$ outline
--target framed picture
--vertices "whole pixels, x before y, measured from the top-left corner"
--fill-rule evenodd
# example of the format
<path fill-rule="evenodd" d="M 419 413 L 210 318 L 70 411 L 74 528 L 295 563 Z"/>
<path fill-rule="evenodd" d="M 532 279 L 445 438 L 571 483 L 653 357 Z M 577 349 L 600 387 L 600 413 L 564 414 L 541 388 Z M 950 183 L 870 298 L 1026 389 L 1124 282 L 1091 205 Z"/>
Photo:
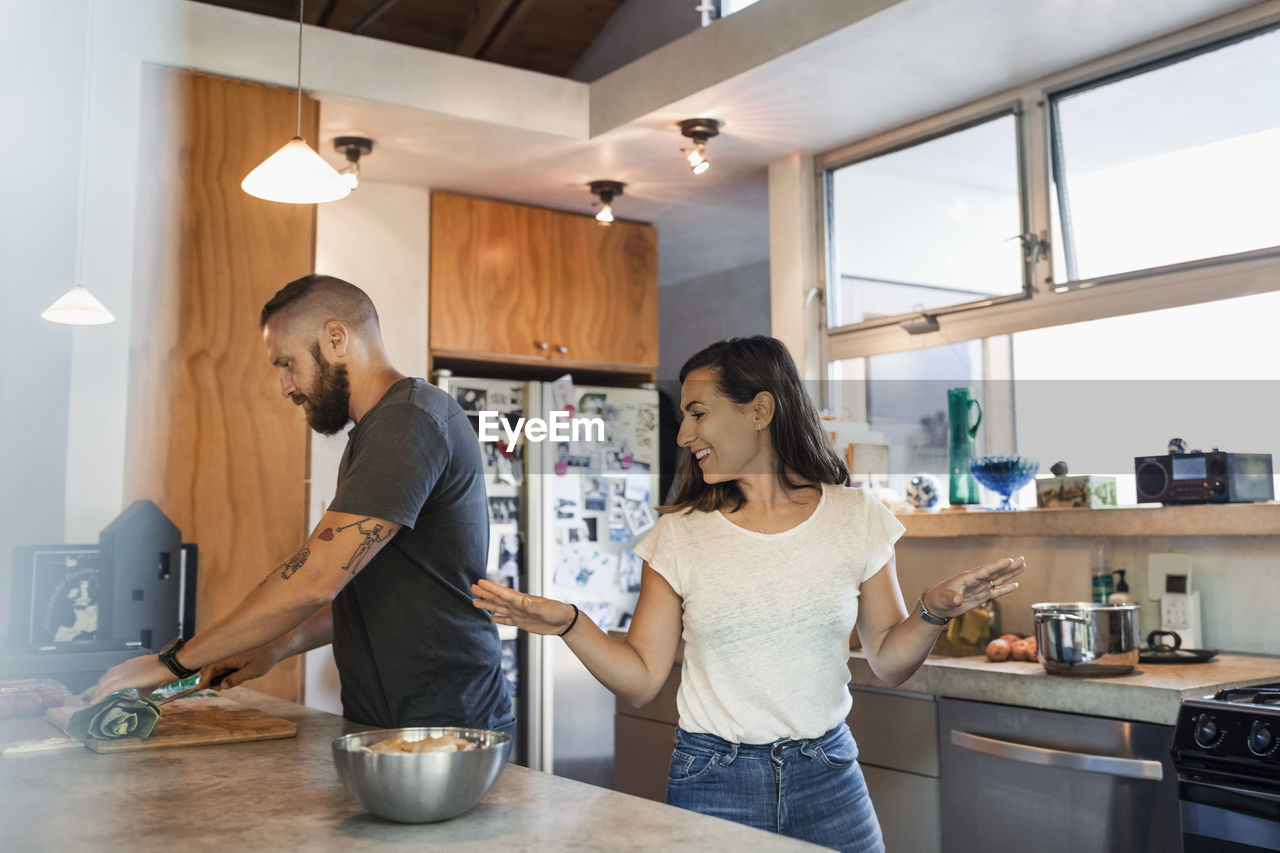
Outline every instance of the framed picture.
<path fill-rule="evenodd" d="M 137 641 L 141 634 L 134 625 L 112 626 L 112 570 L 105 566 L 100 548 L 96 545 L 21 546 L 15 549 L 11 586 L 9 630 L 6 645 L 16 648 L 51 649 L 78 651 L 123 648 L 131 641 Z M 178 633 L 186 640 L 195 634 L 198 569 L 198 546 L 185 542 L 181 547 L 174 587 L 163 600 L 177 608 Z M 146 636 L 142 646 L 154 648 L 168 641 Z"/>

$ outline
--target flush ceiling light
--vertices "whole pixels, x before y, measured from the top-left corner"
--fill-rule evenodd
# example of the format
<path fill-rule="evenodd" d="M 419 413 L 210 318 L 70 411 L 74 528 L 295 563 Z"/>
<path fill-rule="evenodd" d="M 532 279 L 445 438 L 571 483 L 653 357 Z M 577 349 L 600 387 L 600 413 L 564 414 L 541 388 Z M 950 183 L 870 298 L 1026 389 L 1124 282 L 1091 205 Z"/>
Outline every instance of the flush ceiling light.
<path fill-rule="evenodd" d="M 359 161 L 361 156 L 371 153 L 373 142 L 370 138 L 352 136 L 336 137 L 334 143 L 335 149 L 345 155 L 348 164 L 338 172 L 351 190 L 358 188 L 360 177 Z"/>
<path fill-rule="evenodd" d="M 722 124 L 719 120 L 711 118 L 696 118 L 684 120 L 679 123 L 682 135 L 693 140 L 694 148 L 681 148 L 694 175 L 701 175 L 710 168 L 710 162 L 705 155 L 705 148 L 707 140 L 717 135 Z"/>
<path fill-rule="evenodd" d="M 295 137 L 279 149 L 248 174 L 240 184 L 246 193 L 266 200 L 297 204 L 321 203 L 341 199 L 351 193 L 350 185 L 301 137 L 301 83 L 303 12 L 304 0 L 299 0 L 299 21 L 297 61 L 297 120 Z"/>
<path fill-rule="evenodd" d="M 89 119 L 93 72 L 93 11 L 91 7 L 86 28 L 86 55 L 84 101 L 82 116 L 80 184 L 78 212 L 78 241 L 74 282 L 83 280 L 83 263 L 86 225 Z M 112 323 L 117 318 L 88 289 L 77 284 L 41 313 L 41 317 L 47 321 L 66 325 L 98 325 Z"/>
<path fill-rule="evenodd" d="M 623 194 L 624 183 L 612 180 L 595 180 L 588 184 L 590 191 L 599 198 L 599 205 L 600 209 L 596 215 L 596 220 L 603 225 L 608 225 L 615 221 L 611 205 L 613 198 Z"/>

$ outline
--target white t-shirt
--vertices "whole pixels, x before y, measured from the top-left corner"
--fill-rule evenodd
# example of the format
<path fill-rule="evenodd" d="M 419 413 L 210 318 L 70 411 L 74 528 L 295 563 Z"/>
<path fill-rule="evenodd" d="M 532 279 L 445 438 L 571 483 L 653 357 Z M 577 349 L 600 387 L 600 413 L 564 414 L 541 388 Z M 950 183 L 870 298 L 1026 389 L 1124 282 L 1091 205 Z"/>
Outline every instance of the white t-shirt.
<path fill-rule="evenodd" d="M 684 664 L 677 700 L 680 727 L 686 731 L 711 733 L 731 742 L 761 744 L 784 738 L 806 739 L 819 736 L 844 720 L 851 706 L 848 669 L 849 639 L 857 618 L 860 584 L 881 569 L 892 557 L 893 545 L 906 529 L 881 502 L 862 491 L 827 484 L 816 510 L 804 522 L 782 533 L 765 534 L 740 528 L 720 512 L 681 512 L 664 515 L 634 551 L 669 583 L 683 601 Z"/>

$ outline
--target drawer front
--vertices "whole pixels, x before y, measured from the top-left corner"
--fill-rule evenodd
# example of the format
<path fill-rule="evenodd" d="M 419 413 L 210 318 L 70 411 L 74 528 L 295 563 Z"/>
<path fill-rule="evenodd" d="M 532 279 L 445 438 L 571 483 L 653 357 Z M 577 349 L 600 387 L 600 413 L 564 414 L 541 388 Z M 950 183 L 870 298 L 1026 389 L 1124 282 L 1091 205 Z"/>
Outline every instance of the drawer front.
<path fill-rule="evenodd" d="M 859 760 L 861 764 L 908 772 L 930 777 L 939 776 L 937 704 L 933 697 L 864 688 L 851 688 L 853 704 L 847 720 L 859 748 Z"/>
<path fill-rule="evenodd" d="M 665 803 L 665 797 L 668 771 L 675 738 L 674 725 L 634 717 L 616 716 L 614 729 L 615 742 L 613 790 Z"/>
<path fill-rule="evenodd" d="M 940 779 L 864 765 L 863 771 L 871 798 L 880 823 L 887 851 L 909 851 L 913 853 L 937 853 L 941 850 L 940 785 Z"/>

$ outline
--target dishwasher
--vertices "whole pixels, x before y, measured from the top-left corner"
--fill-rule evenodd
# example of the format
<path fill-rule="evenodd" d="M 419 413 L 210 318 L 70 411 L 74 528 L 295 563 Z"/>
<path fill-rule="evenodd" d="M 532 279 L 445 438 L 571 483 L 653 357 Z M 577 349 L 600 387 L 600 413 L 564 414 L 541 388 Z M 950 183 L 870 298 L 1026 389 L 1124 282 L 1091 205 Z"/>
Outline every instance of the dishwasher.
<path fill-rule="evenodd" d="M 939 699 L 941 835 L 943 853 L 990 851 L 1061 853 L 1176 853 L 1182 849 L 1177 780 L 1170 754 L 1174 727 L 972 701 Z"/>

